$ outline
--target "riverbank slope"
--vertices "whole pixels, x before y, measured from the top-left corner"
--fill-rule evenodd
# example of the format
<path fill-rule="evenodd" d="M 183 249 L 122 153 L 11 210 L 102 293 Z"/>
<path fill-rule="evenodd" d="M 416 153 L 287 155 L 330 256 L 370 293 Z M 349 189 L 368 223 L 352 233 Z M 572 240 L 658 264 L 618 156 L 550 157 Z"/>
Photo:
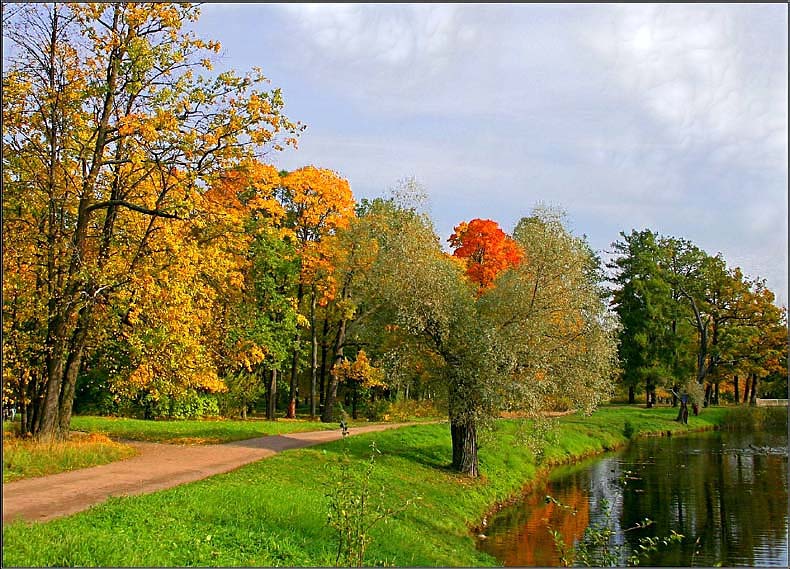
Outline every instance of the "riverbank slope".
<path fill-rule="evenodd" d="M 330 494 L 353 479 L 352 473 L 366 470 L 373 441 L 378 451 L 371 475 L 368 508 L 402 510 L 381 520 L 370 531 L 371 542 L 365 556 L 366 564 L 466 566 L 495 565 L 495 559 L 477 550 L 469 531 L 492 506 L 516 494 L 548 466 L 627 444 L 629 431 L 638 436 L 715 428 L 722 423 L 727 409 L 707 409 L 686 426 L 673 422 L 677 410 L 665 408 L 647 410 L 637 407 L 613 406 L 602 408 L 590 417 L 571 415 L 560 418 L 544 444 L 541 460 L 523 441 L 530 429 L 517 420 L 499 421 L 494 432 L 482 438 L 480 452 L 482 478 L 472 481 L 448 470 L 451 454 L 449 430 L 446 424 L 413 426 L 393 431 L 362 435 L 308 449 L 287 452 L 223 475 L 146 496 L 118 498 L 74 516 L 41 524 L 14 523 L 4 527 L 3 565 L 26 566 L 173 566 L 196 565 L 229 566 L 285 566 L 334 565 L 337 549 L 336 535 L 326 522 Z"/>

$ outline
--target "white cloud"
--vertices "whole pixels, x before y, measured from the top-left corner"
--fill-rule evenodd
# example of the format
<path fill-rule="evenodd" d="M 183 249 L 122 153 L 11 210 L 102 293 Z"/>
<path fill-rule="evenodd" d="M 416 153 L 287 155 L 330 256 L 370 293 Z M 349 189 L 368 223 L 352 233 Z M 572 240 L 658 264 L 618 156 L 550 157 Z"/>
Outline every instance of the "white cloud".
<path fill-rule="evenodd" d="M 746 162 L 756 161 L 760 166 L 787 169 L 787 25 L 786 10 L 772 10 L 762 13 L 760 7 L 693 5 L 616 5 L 602 14 L 583 36 L 585 43 L 599 56 L 602 65 L 628 94 L 629 99 L 640 104 L 654 119 L 670 130 L 681 149 L 696 145 L 715 144 L 719 153 L 734 155 Z M 773 30 L 784 30 L 785 40 L 767 43 L 762 36 L 766 25 Z M 761 149 L 757 152 L 736 152 L 745 141 Z M 768 14 L 772 15 L 771 21 L 762 21 Z"/>
<path fill-rule="evenodd" d="M 765 275 L 777 291 L 787 290 L 787 12 L 784 6 L 757 5 L 340 5 L 257 5 L 227 13 L 206 5 L 232 37 L 221 38 L 230 55 L 262 66 L 283 90 L 290 116 L 309 124 L 298 151 L 282 159 L 286 168 L 315 163 L 342 171 L 359 195 L 377 195 L 403 176 L 416 175 L 432 195 L 437 229 L 443 234 L 461 219 L 489 216 L 507 227 L 540 200 L 564 204 L 579 232 L 587 233 L 596 248 L 603 249 L 623 230 L 646 227 L 694 241 L 713 254 L 719 250 L 749 273 Z"/>
<path fill-rule="evenodd" d="M 293 19 L 304 47 L 313 57 L 345 67 L 345 73 L 366 70 L 365 79 L 391 80 L 393 73 L 407 71 L 413 77 L 419 68 L 419 75 L 437 73 L 460 48 L 473 45 L 476 34 L 475 30 L 458 22 L 459 7 L 445 4 L 434 5 L 416 4 L 394 5 L 326 4 L 287 4 L 280 7 Z"/>

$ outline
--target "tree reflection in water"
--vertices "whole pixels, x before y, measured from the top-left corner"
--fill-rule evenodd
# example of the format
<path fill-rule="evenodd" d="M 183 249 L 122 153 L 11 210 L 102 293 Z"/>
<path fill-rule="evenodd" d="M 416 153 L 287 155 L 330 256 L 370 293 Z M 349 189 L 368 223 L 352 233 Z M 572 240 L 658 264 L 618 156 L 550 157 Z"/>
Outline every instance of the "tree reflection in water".
<path fill-rule="evenodd" d="M 635 548 L 641 536 L 668 536 L 672 529 L 686 536 L 682 543 L 661 549 L 641 563 L 646 566 L 734 565 L 788 566 L 788 476 L 787 433 L 720 433 L 716 432 L 682 437 L 641 439 L 636 441 L 624 451 L 555 471 L 545 486 L 537 489 L 518 504 L 504 509 L 488 520 L 487 539 L 480 541 L 479 547 L 509 566 L 559 566 L 560 560 L 547 526 L 559 530 L 567 544 L 578 542 L 588 524 L 601 519 L 603 499 L 610 503 L 618 541 Z M 622 528 L 633 526 L 646 517 L 656 522 L 649 527 L 623 534 Z M 576 510 L 576 514 L 543 499 L 547 494 Z"/>

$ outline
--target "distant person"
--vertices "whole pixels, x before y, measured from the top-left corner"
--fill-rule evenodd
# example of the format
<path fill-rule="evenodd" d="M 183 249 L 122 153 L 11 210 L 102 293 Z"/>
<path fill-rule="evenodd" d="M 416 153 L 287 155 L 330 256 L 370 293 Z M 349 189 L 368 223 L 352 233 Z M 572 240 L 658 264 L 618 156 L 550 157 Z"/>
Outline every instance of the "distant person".
<path fill-rule="evenodd" d="M 684 425 L 688 423 L 688 406 L 689 396 L 687 393 L 683 393 L 680 397 L 681 405 L 681 421 Z"/>

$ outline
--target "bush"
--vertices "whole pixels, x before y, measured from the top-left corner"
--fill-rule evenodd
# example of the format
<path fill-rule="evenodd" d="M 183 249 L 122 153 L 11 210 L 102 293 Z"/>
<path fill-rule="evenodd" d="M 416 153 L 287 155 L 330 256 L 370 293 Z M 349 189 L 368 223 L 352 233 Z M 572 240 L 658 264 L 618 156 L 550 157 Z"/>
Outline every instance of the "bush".
<path fill-rule="evenodd" d="M 383 417 L 384 420 L 401 421 L 405 421 L 417 418 L 433 418 L 441 415 L 441 413 L 436 407 L 432 400 L 423 400 L 417 401 L 409 399 L 401 399 L 390 403 Z"/>
<path fill-rule="evenodd" d="M 365 404 L 363 414 L 370 421 L 383 421 L 385 416 L 388 412 L 391 403 L 385 399 L 379 399 L 375 401 L 370 401 Z"/>
<path fill-rule="evenodd" d="M 787 407 L 783 406 L 771 407 L 760 407 L 738 406 L 727 410 L 722 427 L 728 430 L 748 430 L 779 429 L 787 429 L 788 425 L 788 414 Z"/>
<path fill-rule="evenodd" d="M 626 438 L 631 439 L 634 434 L 635 430 L 631 422 L 629 421 L 625 421 L 623 432 L 623 434 Z"/>
<path fill-rule="evenodd" d="M 147 398 L 142 404 L 148 407 L 148 418 L 187 419 L 197 419 L 207 417 L 219 417 L 219 407 L 216 395 L 202 393 L 191 390 L 177 397 L 167 396 L 162 396 L 158 399 Z"/>

